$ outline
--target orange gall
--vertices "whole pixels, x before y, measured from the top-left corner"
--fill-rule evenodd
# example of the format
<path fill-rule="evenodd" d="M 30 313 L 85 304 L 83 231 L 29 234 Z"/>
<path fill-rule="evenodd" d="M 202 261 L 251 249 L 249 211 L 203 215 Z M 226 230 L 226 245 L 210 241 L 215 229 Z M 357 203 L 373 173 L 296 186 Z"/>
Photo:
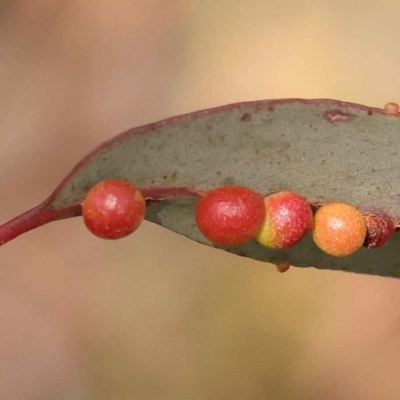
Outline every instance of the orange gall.
<path fill-rule="evenodd" d="M 364 216 L 354 207 L 346 203 L 336 203 L 332 202 L 322 206 L 317 211 L 314 217 L 314 222 L 312 232 L 312 236 L 315 243 L 321 250 L 330 255 L 340 257 L 348 256 L 359 250 L 362 246 L 366 237 L 367 231 L 367 226 Z"/>

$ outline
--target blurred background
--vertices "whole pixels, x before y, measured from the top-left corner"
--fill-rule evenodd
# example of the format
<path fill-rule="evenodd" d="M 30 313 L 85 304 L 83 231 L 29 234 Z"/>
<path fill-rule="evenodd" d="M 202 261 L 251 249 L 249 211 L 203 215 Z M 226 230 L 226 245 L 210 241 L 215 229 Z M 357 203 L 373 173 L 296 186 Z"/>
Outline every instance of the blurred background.
<path fill-rule="evenodd" d="M 0 398 L 9 400 L 196 399 L 398 399 L 400 395 L 398 372 L 400 365 L 400 280 L 292 267 L 287 274 L 279 274 L 273 266 L 229 255 L 193 242 L 146 222 L 135 235 L 117 242 L 100 241 L 87 232 L 80 218 L 53 223 L 24 235 L 0 248 Z M 399 2 L 346 1 L 176 0 L 97 1 L 79 0 L 0 0 L 0 180 L 1 198 L 0 221 L 4 222 L 42 201 L 76 162 L 101 142 L 126 129 L 177 114 L 238 101 L 291 97 L 302 98 L 331 98 L 380 107 L 390 101 L 400 101 Z"/>

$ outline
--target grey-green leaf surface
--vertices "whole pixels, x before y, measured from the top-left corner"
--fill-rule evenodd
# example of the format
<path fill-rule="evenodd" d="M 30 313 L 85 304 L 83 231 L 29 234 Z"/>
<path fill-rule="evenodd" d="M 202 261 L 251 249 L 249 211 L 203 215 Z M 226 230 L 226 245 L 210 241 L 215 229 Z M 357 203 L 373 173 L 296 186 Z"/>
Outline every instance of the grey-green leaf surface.
<path fill-rule="evenodd" d="M 55 212 L 77 206 L 89 188 L 99 181 L 109 178 L 127 179 L 142 189 L 149 202 L 147 219 L 196 241 L 212 246 L 199 232 L 194 221 L 194 208 L 199 192 L 222 185 L 233 184 L 245 185 L 264 195 L 283 190 L 295 190 L 315 204 L 331 201 L 344 201 L 357 206 L 362 210 L 388 214 L 397 226 L 400 220 L 400 160 L 398 153 L 400 146 L 400 116 L 386 114 L 383 110 L 330 100 L 299 100 L 295 99 L 241 103 L 188 114 L 131 130 L 102 145 L 82 161 L 64 180 L 49 199 L 48 206 Z M 354 255 L 346 258 L 334 258 L 317 249 L 309 237 L 292 248 L 285 250 L 267 250 L 255 242 L 223 250 L 258 260 L 276 263 L 289 262 L 295 266 L 324 268 L 374 274 L 384 276 L 400 276 L 400 234 L 394 234 L 389 244 L 377 249 L 362 249 Z"/>

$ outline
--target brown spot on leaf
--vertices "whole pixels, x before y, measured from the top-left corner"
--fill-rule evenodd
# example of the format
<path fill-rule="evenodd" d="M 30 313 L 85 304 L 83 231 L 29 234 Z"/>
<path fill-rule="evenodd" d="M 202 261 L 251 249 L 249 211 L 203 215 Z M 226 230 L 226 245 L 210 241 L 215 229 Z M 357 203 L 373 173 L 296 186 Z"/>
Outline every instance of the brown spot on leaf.
<path fill-rule="evenodd" d="M 274 111 L 274 106 L 270 105 L 268 107 L 268 111 L 272 111 L 270 112 Z"/>
<path fill-rule="evenodd" d="M 162 178 L 163 180 L 171 183 L 175 183 L 177 177 L 178 171 L 174 171 L 174 172 L 169 173 L 162 176 Z M 154 184 L 155 181 L 153 180 L 152 179 L 151 184 Z"/>
<path fill-rule="evenodd" d="M 347 122 L 357 117 L 356 115 L 349 113 L 344 112 L 340 110 L 336 109 L 337 110 L 329 110 L 324 113 L 324 118 L 328 121 L 332 123 L 341 122 Z"/>
<path fill-rule="evenodd" d="M 249 113 L 244 113 L 241 118 L 241 121 L 244 122 L 248 122 L 252 120 L 252 115 Z"/>

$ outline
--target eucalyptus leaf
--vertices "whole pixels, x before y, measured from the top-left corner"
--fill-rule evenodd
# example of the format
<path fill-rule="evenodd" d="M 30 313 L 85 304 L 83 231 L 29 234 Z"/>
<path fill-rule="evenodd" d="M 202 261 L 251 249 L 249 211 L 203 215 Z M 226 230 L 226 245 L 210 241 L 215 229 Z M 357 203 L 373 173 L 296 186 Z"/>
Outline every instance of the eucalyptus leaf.
<path fill-rule="evenodd" d="M 98 182 L 110 178 L 119 178 L 128 180 L 140 188 L 149 204 L 146 219 L 201 243 L 212 246 L 198 231 L 194 218 L 194 208 L 200 192 L 222 185 L 239 184 L 253 189 L 264 195 L 284 190 L 294 190 L 305 196 L 314 206 L 331 201 L 344 201 L 354 205 L 364 212 L 385 213 L 392 219 L 396 226 L 400 226 L 400 123 L 399 114 L 388 114 L 385 110 L 332 100 L 312 100 L 288 99 L 240 103 L 199 111 L 130 130 L 106 142 L 83 159 L 60 184 L 47 200 L 40 205 L 0 227 L 0 245 L 5 243 L 22 233 L 54 220 L 80 215 L 82 201 L 88 189 Z M 300 267 L 314 267 L 400 277 L 400 235 L 395 233 L 389 243 L 378 249 L 362 249 L 351 257 L 337 258 L 326 255 L 315 246 L 309 237 L 287 250 L 267 250 L 254 241 L 242 246 L 223 249 L 236 254 L 278 264 L 284 262 Z"/>

